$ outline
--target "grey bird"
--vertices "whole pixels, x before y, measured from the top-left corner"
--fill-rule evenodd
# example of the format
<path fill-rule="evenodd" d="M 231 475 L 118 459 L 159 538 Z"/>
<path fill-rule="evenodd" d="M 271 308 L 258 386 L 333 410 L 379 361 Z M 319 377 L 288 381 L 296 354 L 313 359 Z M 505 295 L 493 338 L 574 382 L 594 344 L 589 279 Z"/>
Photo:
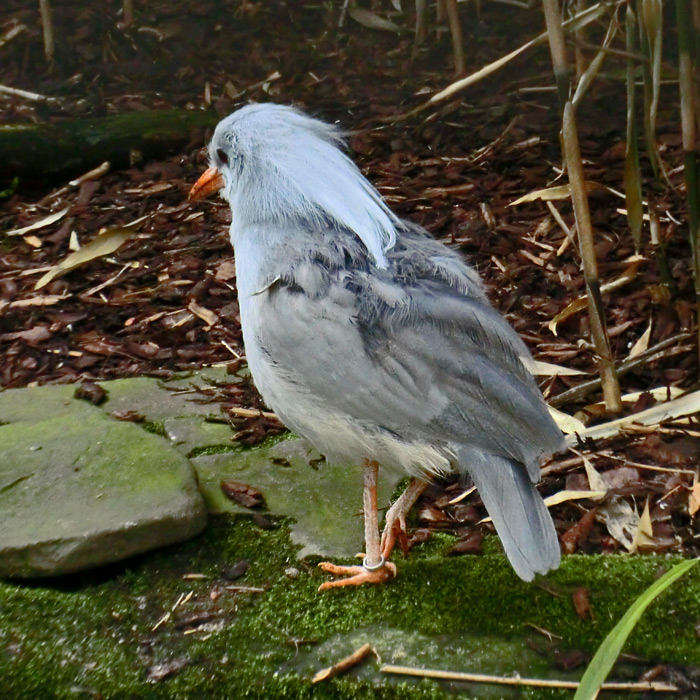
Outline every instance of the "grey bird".
<path fill-rule="evenodd" d="M 432 476 L 457 472 L 471 477 L 492 519 L 516 575 L 527 581 L 560 565 L 560 547 L 551 517 L 536 488 L 542 461 L 566 447 L 563 436 L 551 417 L 541 394 L 525 364 L 530 356 L 525 344 L 488 301 L 477 274 L 453 252 L 416 225 L 399 219 L 345 153 L 339 129 L 285 105 L 255 104 L 242 107 L 219 123 L 209 146 L 210 166 L 191 190 L 190 199 L 198 199 L 218 189 L 233 211 L 230 235 L 234 249 L 243 339 L 252 377 L 263 398 L 289 428 L 310 441 L 331 461 L 363 464 L 366 554 L 362 566 L 321 565 L 326 571 L 346 577 L 327 582 L 320 588 L 390 580 L 397 568 L 388 560 L 397 530 L 405 525 L 405 516 Z M 376 485 L 378 465 L 397 465 L 414 478 L 407 490 L 389 510 L 380 542 L 377 520 Z"/>

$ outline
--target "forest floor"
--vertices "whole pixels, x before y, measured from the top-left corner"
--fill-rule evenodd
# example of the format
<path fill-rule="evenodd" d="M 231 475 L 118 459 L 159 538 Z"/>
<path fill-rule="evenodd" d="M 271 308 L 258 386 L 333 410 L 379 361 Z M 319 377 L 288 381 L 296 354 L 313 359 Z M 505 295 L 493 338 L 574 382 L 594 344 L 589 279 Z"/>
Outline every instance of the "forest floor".
<path fill-rule="evenodd" d="M 496 307 L 509 319 L 537 359 L 580 372 L 542 377 L 543 394 L 560 410 L 593 424 L 613 419 L 599 406 L 600 390 L 557 401 L 560 394 L 597 375 L 586 312 L 571 313 L 552 331 L 548 324 L 585 290 L 577 251 L 542 200 L 511 206 L 516 198 L 560 183 L 559 117 L 547 49 L 531 50 L 447 103 L 407 117 L 407 113 L 453 80 L 448 32 L 434 33 L 412 59 L 413 35 L 370 30 L 349 19 L 341 30 L 331 4 L 167 1 L 140 6 L 134 27 L 119 27 L 119 5 L 69 3 L 55 8 L 56 58 L 50 71 L 43 58 L 36 8 L 18 0 L 6 0 L 0 19 L 0 37 L 16 26 L 23 29 L 0 47 L 0 84 L 56 98 L 48 101 L 0 94 L 3 124 L 43 123 L 153 109 L 209 110 L 222 117 L 249 101 L 289 102 L 349 130 L 349 153 L 398 214 L 422 225 L 476 266 Z M 243 362 L 227 204 L 218 199 L 190 205 L 186 194 L 206 165 L 206 134 L 200 131 L 178 152 L 158 160 L 136 163 L 75 185 L 38 178 L 0 182 L 0 384 L 7 389 L 47 383 L 75 383 L 143 375 L 165 377 L 215 363 L 230 363 L 234 372 Z M 686 233 L 678 95 L 675 84 L 663 84 L 657 130 L 659 149 L 674 187 L 658 185 L 647 166 L 646 191 L 653 192 L 660 222 L 660 246 L 650 245 L 648 229 L 638 258 L 620 199 L 625 159 L 624 62 L 612 55 L 578 111 L 587 180 L 600 184 L 590 196 L 601 282 L 626 281 L 604 297 L 613 353 L 618 364 L 640 349 L 662 348 L 620 378 L 628 415 L 694 388 L 698 377 L 692 274 Z M 696 474 L 700 433 L 692 421 L 629 429 L 610 438 L 581 443 L 576 454 L 561 455 L 545 468 L 542 494 L 592 489 L 591 467 L 603 475 L 608 487 L 607 501 L 569 500 L 552 508 L 566 552 L 609 553 L 637 549 L 698 555 Z M 509 52 L 544 29 L 540 13 L 487 2 L 479 19 L 471 7 L 460 7 L 470 73 Z M 475 493 L 458 503 L 448 503 L 462 488 L 447 482 L 428 491 L 421 500 L 411 545 L 441 530 L 458 534 L 454 554 L 481 552 L 483 507 Z M 254 413 L 263 406 L 253 387 L 237 383 L 204 390 L 249 445 L 283 429 L 275 420 Z M 37 277 L 102 231 L 134 223 L 134 235 L 116 253 L 96 259 L 35 289 Z M 611 499 L 624 500 L 636 526 L 646 503 L 653 529 L 642 542 L 608 507 Z M 6 234 L 60 212 L 54 223 L 17 235 Z M 570 229 L 574 223 L 569 201 L 552 202 Z M 665 257 L 672 284 L 663 283 L 659 260 Z"/>

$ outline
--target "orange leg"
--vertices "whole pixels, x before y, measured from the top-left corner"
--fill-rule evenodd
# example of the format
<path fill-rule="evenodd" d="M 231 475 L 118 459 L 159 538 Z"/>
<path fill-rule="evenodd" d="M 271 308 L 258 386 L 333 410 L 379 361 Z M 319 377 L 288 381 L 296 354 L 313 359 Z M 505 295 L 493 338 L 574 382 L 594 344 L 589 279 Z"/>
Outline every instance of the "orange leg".
<path fill-rule="evenodd" d="M 381 550 L 383 558 L 388 559 L 393 549 L 397 535 L 406 554 L 406 516 L 419 497 L 427 487 L 427 483 L 418 479 L 414 478 L 402 494 L 389 509 L 386 514 L 385 525 L 381 539 Z"/>
<path fill-rule="evenodd" d="M 378 465 L 375 461 L 365 460 L 364 465 L 364 490 L 363 494 L 364 510 L 365 542 L 367 551 L 362 566 L 341 566 L 326 562 L 319 563 L 319 567 L 332 574 L 348 577 L 332 581 L 324 582 L 318 590 L 326 590 L 330 588 L 367 583 L 383 583 L 395 577 L 396 573 L 396 568 L 394 564 L 385 560 L 380 547 L 378 528 L 377 497 L 377 485 Z"/>

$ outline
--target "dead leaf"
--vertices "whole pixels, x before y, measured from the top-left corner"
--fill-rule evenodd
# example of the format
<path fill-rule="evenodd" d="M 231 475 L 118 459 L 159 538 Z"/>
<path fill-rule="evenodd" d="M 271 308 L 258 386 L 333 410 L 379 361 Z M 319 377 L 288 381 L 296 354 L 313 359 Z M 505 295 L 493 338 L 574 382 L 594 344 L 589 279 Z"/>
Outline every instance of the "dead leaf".
<path fill-rule="evenodd" d="M 578 439 L 590 439 L 597 440 L 614 436 L 622 432 L 626 427 L 630 427 L 635 424 L 647 426 L 654 426 L 668 420 L 678 418 L 700 412 L 700 391 L 696 391 L 670 401 L 659 404 L 654 407 L 626 417 L 588 428 L 577 436 L 570 436 L 566 439 L 571 445 L 576 444 Z"/>
<path fill-rule="evenodd" d="M 587 491 L 571 490 L 563 490 L 544 499 L 547 507 L 551 507 L 567 501 L 587 499 L 600 500 L 606 495 L 606 490 L 591 490 Z"/>
<path fill-rule="evenodd" d="M 619 496 L 614 496 L 599 508 L 598 513 L 602 518 L 608 531 L 613 538 L 631 552 L 636 550 L 635 539 L 636 535 L 639 529 L 640 521 L 640 517 L 628 502 Z"/>
<path fill-rule="evenodd" d="M 122 410 L 120 411 L 113 411 L 110 415 L 117 420 L 125 422 L 132 422 L 139 423 L 144 422 L 146 417 L 142 414 L 135 410 Z"/>
<path fill-rule="evenodd" d="M 682 388 L 675 386 L 663 386 L 643 391 L 630 392 L 621 396 L 622 403 L 636 403 L 644 394 L 658 401 L 662 402 L 679 397 L 685 392 Z M 584 406 L 585 411 L 593 415 L 606 415 L 606 411 L 604 401 L 594 403 Z"/>
<path fill-rule="evenodd" d="M 42 248 L 43 241 L 34 235 L 26 235 L 23 239 L 27 244 L 36 249 Z"/>
<path fill-rule="evenodd" d="M 538 200 L 547 201 L 552 201 L 569 199 L 571 195 L 570 184 L 535 190 L 525 195 L 510 203 L 509 206 L 516 206 L 521 204 Z M 588 194 L 597 191 L 604 191 L 608 192 L 609 188 L 599 183 L 590 181 L 585 181 L 585 189 Z"/>
<path fill-rule="evenodd" d="M 648 326 L 640 338 L 635 343 L 630 351 L 627 360 L 632 359 L 646 351 L 648 349 L 651 336 L 652 326 L 652 319 L 650 318 Z"/>
<path fill-rule="evenodd" d="M 600 294 L 605 294 L 618 289 L 622 287 L 635 279 L 639 268 L 645 258 L 639 255 L 632 255 L 625 261 L 628 265 L 621 275 L 607 283 L 601 285 L 600 290 Z M 587 307 L 588 303 L 587 296 L 583 296 L 575 299 L 571 302 L 548 323 L 549 330 L 556 336 L 558 324 Z"/>
<path fill-rule="evenodd" d="M 584 466 L 589 483 L 590 489 L 593 491 L 600 491 L 607 492 L 608 488 L 608 484 L 597 471 L 590 460 L 586 457 L 582 456 Z"/>
<path fill-rule="evenodd" d="M 555 364 L 536 360 L 533 363 L 528 361 L 524 358 L 521 358 L 528 370 L 533 374 L 540 376 L 570 376 L 585 375 L 589 373 L 577 369 L 570 368 Z"/>
<path fill-rule="evenodd" d="M 584 587 L 577 587 L 572 593 L 572 602 L 577 615 L 581 620 L 592 619 L 592 613 L 589 596 L 588 589 Z"/>
<path fill-rule="evenodd" d="M 449 550 L 448 555 L 453 556 L 464 554 L 482 554 L 483 532 L 476 530 L 461 539 Z"/>
<path fill-rule="evenodd" d="M 597 512 L 597 508 L 594 508 L 585 513 L 581 519 L 561 536 L 560 540 L 564 553 L 569 554 L 573 554 L 583 541 L 587 539 L 593 526 Z"/>
<path fill-rule="evenodd" d="M 81 247 L 78 237 L 77 233 L 74 229 L 70 234 L 68 248 L 73 252 L 77 252 Z"/>
<path fill-rule="evenodd" d="M 637 529 L 633 539 L 631 551 L 635 551 L 647 549 L 655 547 L 656 543 L 653 532 L 653 528 L 650 513 L 648 499 L 642 515 L 639 519 Z"/>
<path fill-rule="evenodd" d="M 54 279 L 86 263 L 114 252 L 124 244 L 133 234 L 132 230 L 119 227 L 106 230 L 94 239 L 83 246 L 78 251 L 72 252 L 40 278 L 35 285 L 35 290 L 40 289 Z"/>
<path fill-rule="evenodd" d="M 228 498 L 245 507 L 251 508 L 260 506 L 264 504 L 262 493 L 253 487 L 243 483 L 230 480 L 221 480 L 220 485 L 221 489 Z"/>
<path fill-rule="evenodd" d="M 348 14 L 357 22 L 363 26 L 371 29 L 395 32 L 400 33 L 403 31 L 401 27 L 393 22 L 365 9 L 353 5 L 348 11 Z"/>
<path fill-rule="evenodd" d="M 689 502 L 688 506 L 691 517 L 700 509 L 700 482 L 696 473 L 694 478 L 694 482 L 691 489 L 689 497 Z"/>
<path fill-rule="evenodd" d="M 77 399 L 85 400 L 98 406 L 105 402 L 107 399 L 107 393 L 103 387 L 91 381 L 83 381 L 76 389 L 73 396 Z"/>
<path fill-rule="evenodd" d="M 613 496 L 598 508 L 598 513 L 603 521 L 611 536 L 629 551 L 633 551 L 634 537 L 639 525 L 639 516 L 629 503 L 620 496 Z M 583 461 L 591 490 L 607 492 L 610 487 L 603 477 L 596 471 L 591 462 L 584 456 Z"/>
<path fill-rule="evenodd" d="M 564 433 L 569 434 L 579 433 L 587 428 L 585 424 L 580 420 L 574 416 L 571 416 L 553 407 L 548 406 L 548 411 L 558 426 Z"/>
<path fill-rule="evenodd" d="M 49 226 L 58 221 L 66 215 L 70 209 L 70 206 L 58 212 L 49 215 L 27 226 L 6 232 L 5 236 L 20 236 L 33 231 Z"/>

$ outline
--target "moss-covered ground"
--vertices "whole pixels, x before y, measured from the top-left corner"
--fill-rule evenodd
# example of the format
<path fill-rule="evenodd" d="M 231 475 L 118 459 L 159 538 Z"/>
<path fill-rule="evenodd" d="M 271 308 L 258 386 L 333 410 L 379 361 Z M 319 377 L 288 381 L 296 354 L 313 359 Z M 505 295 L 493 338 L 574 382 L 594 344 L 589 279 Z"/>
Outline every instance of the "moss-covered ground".
<path fill-rule="evenodd" d="M 325 575 L 309 560 L 298 562 L 285 520 L 275 529 L 260 529 L 247 515 L 215 517 L 203 535 L 189 542 L 89 574 L 50 581 L 0 583 L 0 696 L 5 700 L 180 698 L 448 698 L 452 691 L 432 681 L 407 682 L 363 671 L 312 686 L 313 671 L 340 659 L 317 656 L 324 641 L 365 630 L 385 662 L 411 664 L 411 658 L 398 658 L 391 649 L 382 649 L 382 629 L 400 630 L 421 640 L 440 639 L 443 650 L 459 640 L 499 640 L 513 649 L 522 648 L 537 660 L 519 668 L 518 655 L 500 659 L 502 674 L 553 676 L 551 660 L 560 651 L 573 648 L 592 652 L 637 596 L 677 559 L 650 556 L 632 557 L 570 556 L 558 571 L 529 585 L 518 580 L 492 540 L 484 556 L 452 558 L 444 556 L 451 543 L 445 535 L 415 549 L 406 561 L 398 555 L 399 577 L 389 585 L 316 592 Z M 700 572 L 693 571 L 652 604 L 630 639 L 627 651 L 654 662 L 700 666 L 700 647 L 694 626 L 700 615 Z M 593 617 L 582 621 L 576 614 L 571 603 L 571 592 L 582 585 L 589 590 Z M 449 655 L 431 665 L 453 670 L 484 671 L 455 657 L 452 666 Z M 517 698 L 571 697 L 570 692 L 525 690 L 518 691 Z M 225 577 L 227 568 L 245 558 L 251 563 L 244 576 L 233 581 Z M 562 638 L 551 642 L 534 628 L 544 629 Z M 509 692 L 491 689 L 492 697 L 514 697 Z M 230 590 L 239 585 L 264 592 Z M 173 610 L 179 597 L 192 595 Z M 416 656 L 414 666 L 426 663 Z"/>

